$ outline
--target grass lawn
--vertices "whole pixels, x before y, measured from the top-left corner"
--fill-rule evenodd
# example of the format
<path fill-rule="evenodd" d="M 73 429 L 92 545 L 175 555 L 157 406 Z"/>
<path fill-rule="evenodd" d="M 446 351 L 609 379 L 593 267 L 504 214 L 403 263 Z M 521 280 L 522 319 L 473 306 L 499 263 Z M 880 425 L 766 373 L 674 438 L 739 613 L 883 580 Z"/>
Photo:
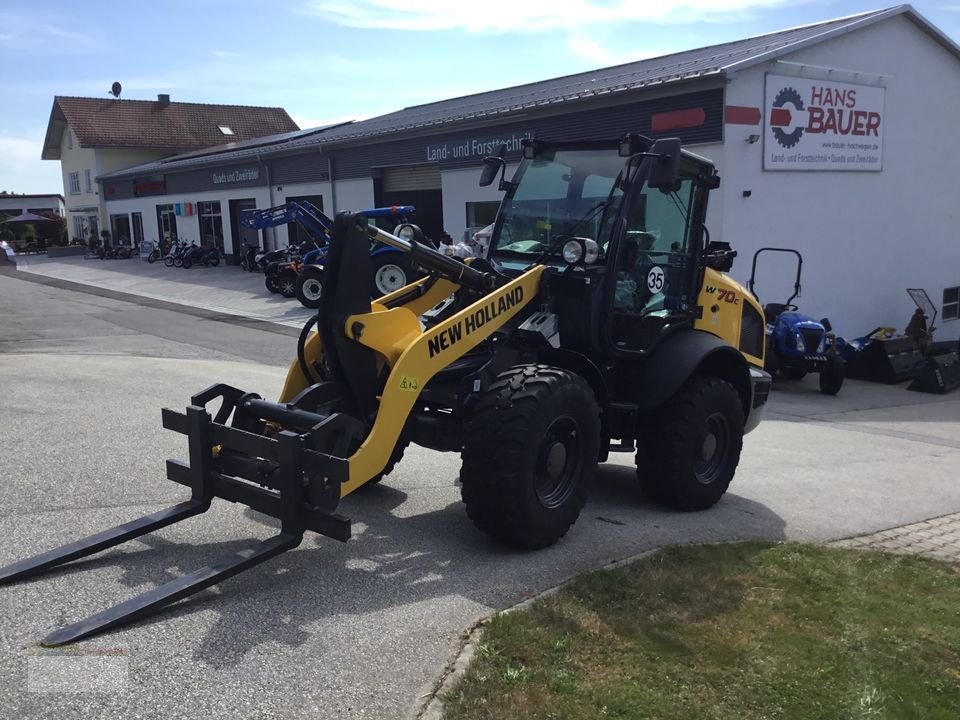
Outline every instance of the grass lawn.
<path fill-rule="evenodd" d="M 830 549 L 792 544 L 740 543 L 670 548 L 628 566 L 588 574 L 527 609 L 496 617 L 488 624 L 468 672 L 445 697 L 447 720 L 650 718 L 688 720 L 881 718 L 960 719 L 960 567 L 913 557 Z"/>

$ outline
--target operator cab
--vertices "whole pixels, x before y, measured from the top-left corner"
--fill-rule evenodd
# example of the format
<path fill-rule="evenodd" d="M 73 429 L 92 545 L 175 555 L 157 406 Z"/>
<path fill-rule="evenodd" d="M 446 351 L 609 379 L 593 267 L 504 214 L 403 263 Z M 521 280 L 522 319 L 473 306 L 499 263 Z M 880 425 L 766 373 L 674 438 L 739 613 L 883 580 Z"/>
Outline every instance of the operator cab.
<path fill-rule="evenodd" d="M 524 158 L 511 181 L 500 181 L 506 193 L 493 231 L 488 259 L 499 272 L 513 276 L 538 263 L 555 268 L 548 280 L 548 295 L 553 298 L 561 321 L 561 346 L 586 352 L 592 349 L 617 354 L 647 352 L 665 332 L 679 324 L 689 325 L 695 311 L 698 259 L 702 251 L 706 190 L 717 186 L 719 180 L 710 161 L 682 151 L 678 140 L 652 140 L 631 134 L 617 141 L 551 143 L 533 140 L 524 142 Z M 482 183 L 489 184 L 504 161 L 488 157 Z"/>

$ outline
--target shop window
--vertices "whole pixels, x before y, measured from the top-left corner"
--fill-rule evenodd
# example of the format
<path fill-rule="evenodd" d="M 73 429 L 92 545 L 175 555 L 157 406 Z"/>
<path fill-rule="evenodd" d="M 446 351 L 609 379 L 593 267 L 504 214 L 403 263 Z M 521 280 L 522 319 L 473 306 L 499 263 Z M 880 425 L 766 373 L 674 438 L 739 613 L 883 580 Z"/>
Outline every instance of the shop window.
<path fill-rule="evenodd" d="M 158 222 L 158 226 L 160 233 L 160 239 L 165 248 L 168 243 L 175 242 L 178 240 L 175 209 L 173 204 L 165 204 L 156 206 Z"/>
<path fill-rule="evenodd" d="M 494 222 L 500 205 L 499 201 L 485 201 L 483 202 L 470 202 L 466 203 L 466 218 L 468 227 L 482 228 Z"/>
<path fill-rule="evenodd" d="M 129 246 L 131 243 L 130 236 L 131 234 L 129 216 L 125 214 L 118 215 L 110 215 L 111 230 L 114 244 L 117 245 Z"/>
<path fill-rule="evenodd" d="M 956 320 L 960 315 L 960 287 L 954 287 L 952 288 L 947 288 L 943 290 L 943 297 L 942 312 L 941 316 L 944 321 L 949 320 Z"/>
<path fill-rule="evenodd" d="M 87 240 L 87 229 L 85 219 L 81 216 L 76 215 L 72 217 L 73 225 L 73 237 L 82 240 Z"/>
<path fill-rule="evenodd" d="M 223 226 L 220 201 L 197 202 L 201 240 L 201 244 L 206 246 L 211 245 L 216 247 L 223 253 L 224 247 Z"/>
<path fill-rule="evenodd" d="M 142 213 L 136 212 L 131 214 L 133 235 L 134 243 L 138 246 L 144 241 L 143 230 Z"/>
<path fill-rule="evenodd" d="M 69 174 L 69 190 L 70 194 L 80 194 L 80 185 L 79 172 L 73 172 Z"/>

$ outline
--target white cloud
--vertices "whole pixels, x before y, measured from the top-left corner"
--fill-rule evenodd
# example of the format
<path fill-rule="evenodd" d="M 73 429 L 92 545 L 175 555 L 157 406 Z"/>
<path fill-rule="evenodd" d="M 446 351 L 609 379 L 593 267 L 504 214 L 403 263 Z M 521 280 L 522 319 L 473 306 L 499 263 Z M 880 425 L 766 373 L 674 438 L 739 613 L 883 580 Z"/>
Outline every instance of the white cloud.
<path fill-rule="evenodd" d="M 605 24 L 620 25 L 626 22 L 639 21 L 659 23 L 707 20 L 739 19 L 747 12 L 795 4 L 797 0 L 678 0 L 669 3 L 662 0 L 527 0 L 521 3 L 514 0 L 485 0 L 482 9 L 471 3 L 452 2 L 448 0 L 352 0 L 349 4 L 338 0 L 307 0 L 301 7 L 302 11 L 349 27 L 419 31 L 458 30 L 504 33 L 574 30 L 591 25 Z"/>
<path fill-rule="evenodd" d="M 669 54 L 685 48 L 663 49 L 635 49 L 619 52 L 610 49 L 602 43 L 578 34 L 571 34 L 567 40 L 567 46 L 570 51 L 598 66 L 610 66 L 628 63 Z"/>
<path fill-rule="evenodd" d="M 49 13 L 43 12 L 39 18 L 36 12 L 26 13 L 0 12 L 0 49 L 42 54 L 69 54 L 89 51 L 97 45 L 97 40 L 90 32 L 79 32 L 65 28 L 63 23 L 49 19 Z"/>
<path fill-rule="evenodd" d="M 40 159 L 43 143 L 42 135 L 30 137 L 17 137 L 0 133 L 0 157 L 3 161 L 0 165 L 0 190 L 22 193 L 63 193 L 63 183 L 59 162 Z"/>

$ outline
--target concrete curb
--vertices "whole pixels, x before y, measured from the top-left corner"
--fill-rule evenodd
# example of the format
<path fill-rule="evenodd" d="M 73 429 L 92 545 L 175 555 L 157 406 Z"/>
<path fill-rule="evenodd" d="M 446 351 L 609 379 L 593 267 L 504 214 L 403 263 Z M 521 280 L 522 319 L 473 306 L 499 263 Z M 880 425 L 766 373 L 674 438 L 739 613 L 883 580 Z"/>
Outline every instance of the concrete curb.
<path fill-rule="evenodd" d="M 479 620 L 461 635 L 461 642 L 455 655 L 420 706 L 411 717 L 417 720 L 442 720 L 444 708 L 442 697 L 447 694 L 465 673 L 477 650 L 482 629 L 489 623 L 492 618 L 525 609 L 542 600 L 555 594 L 570 584 L 583 573 L 579 573 L 560 583 L 504 609 L 490 613 Z M 613 570 L 661 552 L 664 548 L 656 548 L 618 560 L 612 561 L 587 572 Z"/>

